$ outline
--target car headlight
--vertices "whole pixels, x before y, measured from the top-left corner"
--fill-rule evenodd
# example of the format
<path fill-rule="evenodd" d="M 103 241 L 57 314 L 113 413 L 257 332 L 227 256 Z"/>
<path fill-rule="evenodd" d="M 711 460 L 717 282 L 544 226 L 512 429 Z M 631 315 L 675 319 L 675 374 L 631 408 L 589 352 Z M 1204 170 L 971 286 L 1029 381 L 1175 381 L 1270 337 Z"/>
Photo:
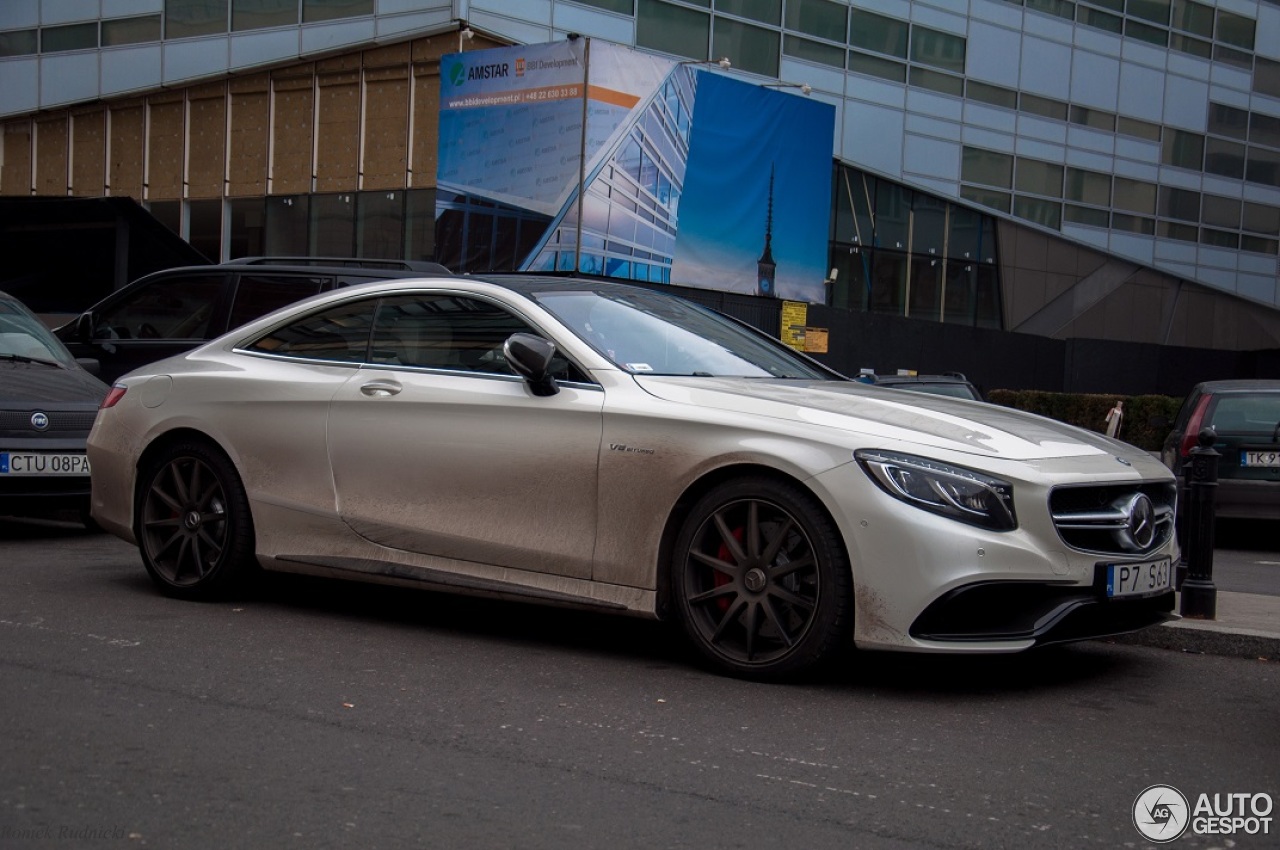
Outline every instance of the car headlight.
<path fill-rule="evenodd" d="M 998 531 L 1012 530 L 1017 527 L 1013 504 L 1013 489 L 1010 483 L 972 470 L 917 456 L 876 450 L 858 450 L 853 454 L 860 466 L 886 493 L 918 508 L 963 522 Z"/>

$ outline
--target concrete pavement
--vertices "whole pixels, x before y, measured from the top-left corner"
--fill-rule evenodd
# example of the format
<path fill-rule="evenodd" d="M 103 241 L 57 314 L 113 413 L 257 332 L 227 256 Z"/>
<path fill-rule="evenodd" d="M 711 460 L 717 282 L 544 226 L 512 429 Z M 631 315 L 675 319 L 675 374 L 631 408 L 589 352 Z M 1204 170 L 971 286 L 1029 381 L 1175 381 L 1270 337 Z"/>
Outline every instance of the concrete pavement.
<path fill-rule="evenodd" d="M 1114 639 L 1119 642 L 1199 653 L 1280 661 L 1280 596 L 1218 591 L 1215 620 L 1205 620 L 1185 618 Z M 1180 595 L 1175 611 L 1180 610 Z"/>

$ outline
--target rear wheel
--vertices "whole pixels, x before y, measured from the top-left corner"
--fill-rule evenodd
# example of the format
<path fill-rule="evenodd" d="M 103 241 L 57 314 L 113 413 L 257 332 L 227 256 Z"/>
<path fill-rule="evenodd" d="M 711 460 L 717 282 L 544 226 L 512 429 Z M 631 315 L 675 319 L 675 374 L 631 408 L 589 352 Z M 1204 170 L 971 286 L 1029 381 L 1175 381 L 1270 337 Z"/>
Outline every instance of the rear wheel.
<path fill-rule="evenodd" d="M 187 441 L 168 447 L 144 467 L 139 479 L 135 528 L 143 561 L 150 576 L 165 593 L 186 598 L 214 598 L 226 594 L 256 567 L 252 520 L 244 490 L 233 464 L 220 450 L 200 441 Z"/>
<path fill-rule="evenodd" d="M 815 499 L 800 487 L 766 478 L 744 478 L 721 484 L 706 494 L 692 509 L 678 537 L 673 562 L 673 588 L 684 629 L 696 648 L 719 670 L 751 678 L 779 678 L 819 664 L 844 644 L 850 631 L 852 615 L 850 567 L 837 529 Z"/>

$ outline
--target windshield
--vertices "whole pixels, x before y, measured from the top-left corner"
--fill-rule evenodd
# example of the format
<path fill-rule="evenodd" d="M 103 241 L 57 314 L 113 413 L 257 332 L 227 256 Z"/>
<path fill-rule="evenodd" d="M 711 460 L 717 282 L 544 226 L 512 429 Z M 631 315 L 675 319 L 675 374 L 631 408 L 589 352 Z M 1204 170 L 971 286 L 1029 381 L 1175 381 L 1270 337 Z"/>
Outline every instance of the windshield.
<path fill-rule="evenodd" d="M 11 360 L 51 363 L 57 365 L 74 365 L 74 358 L 65 347 L 40 320 L 15 301 L 0 297 L 0 360 Z"/>
<path fill-rule="evenodd" d="M 720 377 L 790 378 L 812 380 L 831 380 L 833 376 L 792 353 L 780 343 L 774 343 L 724 317 L 686 301 L 659 293 L 641 291 L 619 292 L 540 292 L 536 300 L 617 366 L 636 374 Z"/>

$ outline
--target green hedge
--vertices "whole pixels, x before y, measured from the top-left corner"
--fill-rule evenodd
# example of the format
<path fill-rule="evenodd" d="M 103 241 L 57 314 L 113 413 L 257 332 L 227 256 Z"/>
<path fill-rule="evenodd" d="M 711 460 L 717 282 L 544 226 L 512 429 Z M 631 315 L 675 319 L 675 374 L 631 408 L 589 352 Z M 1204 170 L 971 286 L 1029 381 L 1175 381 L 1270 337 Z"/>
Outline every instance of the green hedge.
<path fill-rule="evenodd" d="M 1181 398 L 1158 395 L 1140 395 L 1136 396 L 1060 393 L 1036 391 L 992 390 L 986 394 L 989 402 L 1034 413 L 1100 433 L 1105 433 L 1107 412 L 1119 401 L 1124 401 L 1124 417 L 1119 435 L 1121 439 L 1139 448 L 1151 451 L 1159 451 L 1182 402 Z M 1163 424 L 1153 424 L 1152 420 L 1163 418 Z"/>

